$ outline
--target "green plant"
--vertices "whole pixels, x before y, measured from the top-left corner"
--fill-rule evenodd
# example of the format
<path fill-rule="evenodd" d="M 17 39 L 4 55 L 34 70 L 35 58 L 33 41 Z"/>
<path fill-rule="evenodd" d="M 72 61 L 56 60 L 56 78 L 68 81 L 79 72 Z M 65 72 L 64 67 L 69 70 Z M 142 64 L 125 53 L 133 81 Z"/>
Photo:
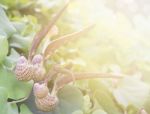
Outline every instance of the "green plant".
<path fill-rule="evenodd" d="M 38 29 L 38 25 L 35 17 L 30 16 L 24 17 L 26 21 L 22 20 L 22 15 L 16 18 L 12 18 L 11 15 L 17 15 L 13 12 L 24 12 L 23 10 L 24 8 L 28 9 L 32 12 L 36 7 L 35 2 L 24 7 L 14 7 L 17 3 L 8 2 L 8 8 L 13 10 L 7 10 L 10 17 L 8 17 L 14 21 L 9 21 L 5 14 L 3 9 L 0 9 L 0 22 L 1 26 L 0 31 L 0 49 L 3 49 L 0 54 L 0 64 L 1 62 L 0 71 L 0 114 L 11 114 L 9 113 L 17 114 L 32 114 L 30 113 L 39 114 L 45 113 L 52 114 L 119 114 L 128 114 L 147 113 L 149 104 L 147 100 L 149 92 L 149 85 L 144 82 L 139 78 L 133 77 L 119 73 L 111 73 L 105 72 L 99 73 L 88 73 L 85 67 L 85 72 L 77 71 L 80 69 L 74 69 L 67 65 L 69 64 L 58 64 L 58 61 L 61 57 L 67 59 L 72 56 L 63 52 L 69 50 L 65 46 L 58 51 L 58 48 L 70 41 L 77 38 L 81 37 L 81 33 L 87 33 L 92 27 L 90 26 L 78 32 L 77 32 L 57 38 L 56 37 L 58 34 L 58 29 L 55 25 L 56 21 L 64 10 L 66 6 L 55 15 L 47 26 L 45 26 L 37 33 L 33 39 L 34 34 Z M 55 37 L 50 43 L 46 41 L 47 36 L 50 37 Z M 90 80 L 86 81 L 85 79 L 92 79 L 99 78 L 99 80 Z M 74 63 L 71 67 L 75 67 Z M 48 11 L 43 13 L 50 13 Z M 83 81 L 76 81 L 78 80 L 85 80 Z M 30 7 L 33 5 L 34 3 L 34 7 Z M 90 39 L 91 42 L 94 39 Z M 140 94 L 139 91 L 143 91 Z M 47 32 L 49 34 L 46 36 Z M 59 27 L 62 28 L 67 28 L 63 27 Z"/>
<path fill-rule="evenodd" d="M 37 50 L 39 44 L 42 40 L 43 37 L 47 34 L 50 29 L 51 31 L 52 26 L 54 26 L 55 22 L 59 17 L 68 4 L 65 7 L 60 10 L 47 26 L 41 29 L 39 33 L 37 33 L 37 34 L 33 40 L 32 47 L 31 45 L 31 49 L 29 52 L 29 56 L 27 60 L 24 56 L 22 56 L 20 57 L 16 65 L 15 70 L 16 78 L 21 81 L 25 81 L 34 80 L 34 82 L 39 82 L 37 83 L 36 83 L 34 91 L 35 99 L 36 104 L 39 109 L 43 111 L 50 111 L 55 109 L 59 101 L 58 97 L 57 99 L 57 94 L 58 90 L 64 86 L 66 84 L 76 80 L 86 79 L 95 78 L 123 78 L 120 76 L 121 77 L 116 77 L 116 75 L 104 73 L 100 74 L 102 73 L 93 74 L 95 73 L 76 73 L 62 67 L 57 64 L 58 65 L 54 65 L 54 67 L 47 71 L 47 74 L 45 71 L 44 64 L 42 63 L 46 63 L 46 60 L 53 54 L 55 50 L 61 46 L 63 44 L 75 38 L 88 31 L 91 26 L 87 27 L 82 30 L 78 32 L 63 36 L 51 42 L 48 45 L 44 51 L 44 53 L 40 55 L 38 54 L 36 54 L 36 48 Z M 48 85 L 48 82 L 54 79 L 54 85 L 52 89 L 50 88 L 52 91 L 48 93 L 46 89 L 46 95 L 44 88 L 39 87 L 43 85 Z M 39 90 L 37 89 L 41 89 L 40 94 L 44 93 L 44 96 L 38 97 L 39 93 Z M 63 77 L 63 75 L 70 75 L 67 77 Z M 60 79 L 56 77 L 61 76 L 61 79 Z M 43 82 L 45 82 L 41 85 L 38 85 Z M 53 35 L 53 33 L 51 32 L 52 34 L 50 35 Z M 70 77 L 71 75 L 71 79 Z"/>

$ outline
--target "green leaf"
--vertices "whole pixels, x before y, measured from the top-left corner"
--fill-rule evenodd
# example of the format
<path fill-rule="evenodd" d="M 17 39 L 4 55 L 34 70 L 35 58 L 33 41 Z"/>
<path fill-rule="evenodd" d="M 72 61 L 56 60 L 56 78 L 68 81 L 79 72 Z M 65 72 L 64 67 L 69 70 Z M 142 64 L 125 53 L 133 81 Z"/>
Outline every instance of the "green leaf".
<path fill-rule="evenodd" d="M 150 113 L 150 107 L 149 109 L 150 105 L 150 95 L 149 93 L 149 97 L 144 105 L 145 110 L 149 113 Z"/>
<path fill-rule="evenodd" d="M 4 114 L 19 114 L 18 111 L 18 109 L 16 104 L 11 104 L 7 103 L 7 113 Z"/>
<path fill-rule="evenodd" d="M 90 113 L 91 111 L 92 103 L 89 95 L 85 95 L 84 98 L 84 102 L 83 111 L 87 113 Z"/>
<path fill-rule="evenodd" d="M 20 114 L 32 114 L 32 113 L 25 104 L 22 104 L 20 107 Z"/>
<path fill-rule="evenodd" d="M 81 110 L 83 105 L 83 97 L 81 91 L 75 87 L 71 86 L 67 85 L 69 86 L 66 86 L 59 91 L 58 93 L 59 103 L 55 110 L 48 112 L 43 112 L 37 109 L 35 102 L 35 99 L 33 93 L 31 95 L 27 101 L 25 101 L 25 103 L 30 109 L 34 114 L 70 114 L 77 110 Z"/>
<path fill-rule="evenodd" d="M 0 113 L 3 114 L 7 114 L 7 108 L 8 110 L 7 103 L 7 99 L 8 95 L 7 94 L 7 90 L 4 88 L 0 87 L 0 92 L 1 90 L 0 95 Z"/>
<path fill-rule="evenodd" d="M 14 1 L 10 0 L 1 0 L 1 4 L 6 5 L 12 6 L 10 5 L 14 4 Z"/>
<path fill-rule="evenodd" d="M 11 37 L 10 44 L 11 47 L 20 49 L 26 53 L 27 53 L 29 48 L 31 44 L 32 39 L 31 41 L 32 38 L 32 35 L 30 36 L 31 35 L 24 37 L 18 34 L 15 34 Z"/>
<path fill-rule="evenodd" d="M 15 100 L 20 99 L 26 97 L 30 92 L 32 88 L 32 83 L 30 82 L 23 82 L 16 80 L 15 75 L 14 73 L 5 69 L 1 67 L 0 68 L 0 86 L 5 87 L 7 89 L 8 93 L 8 98 L 17 99 Z"/>
<path fill-rule="evenodd" d="M 18 114 L 18 110 L 16 104 L 10 104 L 7 102 L 8 96 L 8 92 L 5 88 L 1 87 L 0 88 L 0 92 L 1 90 L 0 95 L 0 114 Z"/>
<path fill-rule="evenodd" d="M 84 114 L 83 111 L 79 110 L 75 111 L 71 114 Z"/>
<path fill-rule="evenodd" d="M 58 95 L 60 103 L 58 107 L 55 112 L 55 114 L 60 114 L 58 113 L 63 114 L 70 114 L 75 111 L 81 109 L 82 109 L 83 105 L 83 97 L 81 91 L 75 87 L 71 86 L 65 86 L 64 88 L 59 91 Z"/>
<path fill-rule="evenodd" d="M 103 83 L 97 80 L 96 82 L 96 80 L 94 81 L 91 80 L 89 83 L 89 86 L 92 91 L 93 95 L 94 93 L 94 98 L 96 98 L 99 104 L 104 110 L 105 111 L 109 114 L 122 114 L 122 112 L 118 104 L 115 102 L 113 97 L 111 93 Z"/>
<path fill-rule="evenodd" d="M 91 114 L 107 114 L 104 110 L 100 109 L 96 110 Z"/>
<path fill-rule="evenodd" d="M 10 52 L 10 55 L 6 57 L 4 61 L 3 60 L 3 65 L 8 69 L 13 70 L 15 66 L 17 61 L 20 56 L 18 52 L 12 48 Z"/>
<path fill-rule="evenodd" d="M 2 35 L 4 35 L 5 34 L 7 38 L 11 36 L 15 31 L 16 33 L 16 30 L 13 26 L 12 24 L 7 17 L 2 7 L 0 5 L 0 34 Z M 1 34 L 1 33 L 2 33 L 3 34 Z"/>
<path fill-rule="evenodd" d="M 20 6 L 25 5 L 30 2 L 28 1 L 30 0 L 13 0 L 15 1 L 9 0 L 2 0 L 0 1 L 1 3 L 2 4 L 8 7 L 9 8 L 17 8 L 15 9 L 22 7 Z"/>
<path fill-rule="evenodd" d="M 18 33 L 21 33 L 25 27 L 27 23 L 23 22 L 25 23 L 21 22 L 20 22 L 17 20 L 16 22 L 12 22 L 13 25 Z"/>
<path fill-rule="evenodd" d="M 122 80 L 121 80 L 117 88 L 115 90 L 114 88 L 113 94 L 115 97 L 118 103 L 124 106 L 125 107 L 126 107 L 131 104 L 135 105 L 133 106 L 139 107 L 137 108 L 143 107 L 144 103 L 147 101 L 150 90 L 150 86 L 147 84 L 143 82 L 139 79 L 135 77 L 126 77 Z"/>
<path fill-rule="evenodd" d="M 138 114 L 139 110 L 134 106 L 133 105 L 129 105 L 126 110 L 127 114 Z"/>
<path fill-rule="evenodd" d="M 8 52 L 8 42 L 6 38 L 6 37 L 0 35 L 0 63 L 3 61 L 6 56 Z"/>

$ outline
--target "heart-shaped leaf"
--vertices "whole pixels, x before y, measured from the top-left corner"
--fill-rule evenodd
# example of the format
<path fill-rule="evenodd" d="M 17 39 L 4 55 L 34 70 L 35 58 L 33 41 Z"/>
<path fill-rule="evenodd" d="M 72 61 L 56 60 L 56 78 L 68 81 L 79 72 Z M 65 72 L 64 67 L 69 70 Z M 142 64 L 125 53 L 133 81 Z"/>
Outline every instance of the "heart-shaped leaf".
<path fill-rule="evenodd" d="M 25 104 L 22 104 L 20 107 L 20 114 L 32 114 L 32 113 Z"/>
<path fill-rule="evenodd" d="M 7 17 L 2 7 L 0 5 L 0 34 L 2 35 L 4 35 L 5 34 L 7 38 L 11 36 L 15 31 L 16 33 L 16 30 L 13 26 L 12 24 Z M 2 33 L 3 34 L 1 34 L 1 33 Z"/>
<path fill-rule="evenodd" d="M 59 91 L 58 96 L 60 100 L 59 108 L 61 113 L 64 114 L 69 114 L 75 111 L 76 110 L 82 109 L 83 103 L 83 97 L 81 91 L 75 87 L 71 86 L 66 86 L 61 90 Z"/>
<path fill-rule="evenodd" d="M 13 70 L 19 57 L 20 57 L 19 53 L 14 49 L 12 48 L 10 52 L 10 55 L 4 58 L 6 59 L 3 61 L 3 65 L 8 69 Z"/>
<path fill-rule="evenodd" d="M 23 98 L 27 96 L 30 92 L 32 87 L 32 83 L 30 82 L 26 83 L 28 82 L 23 82 L 16 80 L 15 75 L 14 73 L 5 69 L 1 67 L 0 68 L 0 86 L 5 87 L 7 89 L 8 93 L 8 98 L 17 99 Z"/>
<path fill-rule="evenodd" d="M 11 37 L 10 44 L 11 47 L 20 49 L 24 52 L 27 53 L 29 48 L 31 44 L 32 35 L 27 35 L 29 36 L 24 37 L 18 34 L 15 34 Z"/>
<path fill-rule="evenodd" d="M 124 106 L 125 107 L 126 107 L 131 104 L 132 104 L 137 107 L 139 107 L 137 108 L 143 107 L 144 103 L 147 101 L 150 90 L 150 86 L 147 84 L 141 81 L 139 78 L 135 77 L 126 77 L 122 80 L 121 80 L 117 88 L 115 90 L 114 88 L 113 94 L 118 102 L 120 104 Z"/>
<path fill-rule="evenodd" d="M 94 98 L 96 98 L 99 104 L 104 110 L 105 111 L 109 114 L 122 114 L 122 113 L 121 109 L 120 109 L 118 104 L 115 102 L 113 97 L 111 93 L 108 89 L 102 82 L 97 80 L 93 81 L 91 80 L 89 83 L 89 87 L 90 87 L 94 95 Z"/>
<path fill-rule="evenodd" d="M 3 61 L 6 56 L 8 52 L 8 42 L 5 36 L 1 36 L 0 34 L 0 63 Z"/>
<path fill-rule="evenodd" d="M 33 93 L 31 95 L 27 101 L 25 101 L 25 103 L 30 109 L 33 113 L 34 114 L 70 114 L 77 110 L 78 110 L 82 109 L 83 103 L 83 97 L 81 91 L 75 87 L 71 86 L 65 86 L 65 87 L 61 89 L 58 93 L 59 103 L 55 110 L 54 110 L 50 112 L 43 112 L 37 109 L 36 104 L 35 106 L 35 101 L 34 101 L 35 99 Z"/>
<path fill-rule="evenodd" d="M 18 110 L 16 104 L 9 104 L 7 101 L 8 97 L 8 93 L 7 89 L 6 89 L 2 87 L 0 87 L 0 114 L 18 114 Z"/>

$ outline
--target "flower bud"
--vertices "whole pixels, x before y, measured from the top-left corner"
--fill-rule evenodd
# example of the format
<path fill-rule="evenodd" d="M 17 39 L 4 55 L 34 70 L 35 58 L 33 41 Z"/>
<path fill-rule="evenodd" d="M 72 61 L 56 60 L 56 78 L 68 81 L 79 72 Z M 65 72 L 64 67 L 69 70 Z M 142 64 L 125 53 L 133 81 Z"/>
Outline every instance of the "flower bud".
<path fill-rule="evenodd" d="M 33 89 L 35 97 L 40 98 L 46 97 L 48 94 L 49 90 L 45 83 L 43 84 L 35 83 Z"/>
<path fill-rule="evenodd" d="M 28 81 L 32 79 L 34 73 L 33 68 L 33 66 L 28 64 L 28 63 L 27 59 L 23 56 L 21 56 L 18 61 L 17 63 L 14 71 L 16 75 L 17 80 L 26 81 Z"/>
<path fill-rule="evenodd" d="M 40 65 L 34 65 L 34 73 L 33 78 L 34 82 L 38 82 L 44 80 L 46 71 L 45 70 L 44 66 Z"/>
<path fill-rule="evenodd" d="M 19 58 L 19 59 L 17 63 L 18 64 L 22 64 L 27 63 L 27 59 L 23 56 L 22 56 L 20 57 Z"/>
<path fill-rule="evenodd" d="M 47 96 L 41 99 L 36 98 L 35 101 L 36 105 L 39 110 L 44 111 L 46 112 L 51 111 L 55 109 L 58 103 L 58 99 L 57 96 L 53 96 L 49 94 Z"/>
<path fill-rule="evenodd" d="M 34 56 L 32 60 L 32 64 L 34 65 L 37 64 L 41 64 L 43 60 L 43 56 L 40 54 L 38 54 Z"/>

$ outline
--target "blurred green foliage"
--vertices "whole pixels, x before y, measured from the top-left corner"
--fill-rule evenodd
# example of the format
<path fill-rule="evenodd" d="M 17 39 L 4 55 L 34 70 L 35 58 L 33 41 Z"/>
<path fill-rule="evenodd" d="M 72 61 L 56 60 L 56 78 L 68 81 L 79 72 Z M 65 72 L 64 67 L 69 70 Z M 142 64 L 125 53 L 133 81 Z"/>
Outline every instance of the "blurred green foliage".
<path fill-rule="evenodd" d="M 106 72 L 125 73 L 130 76 L 124 78 L 123 80 L 98 80 L 80 81 L 76 82 L 74 86 L 66 86 L 59 92 L 60 104 L 53 112 L 44 113 L 47 114 L 139 114 L 139 110 L 144 108 L 149 114 L 150 100 L 150 55 L 149 51 L 150 47 L 149 43 L 150 41 L 149 37 L 150 37 L 149 31 L 150 27 L 150 17 L 143 8 L 148 3 L 142 2 L 125 2 L 122 0 L 85 0 L 87 1 L 75 0 L 77 1 L 72 1 L 70 5 L 56 24 L 59 29 L 59 34 L 51 39 L 49 37 L 42 42 L 51 40 L 63 35 L 77 30 L 90 23 L 95 23 L 96 25 L 91 32 L 84 36 L 78 41 L 73 42 L 66 45 L 57 50 L 55 54 L 51 58 L 47 64 L 47 68 L 50 68 L 52 64 L 57 63 L 64 65 L 73 65 L 72 69 L 76 71 Z M 33 37 L 40 27 L 49 21 L 52 16 L 65 4 L 64 0 L 0 0 L 0 114 L 43 114 L 43 113 L 37 110 L 33 102 L 33 98 L 29 98 L 29 102 L 19 104 L 10 104 L 9 101 L 14 100 L 18 100 L 27 96 L 31 92 L 32 86 L 32 82 L 20 82 L 15 79 L 15 75 L 12 71 L 19 56 L 23 55 L 27 56 L 30 48 Z M 41 44 L 38 50 L 40 53 L 42 45 Z M 135 14 L 136 7 L 139 9 Z"/>

